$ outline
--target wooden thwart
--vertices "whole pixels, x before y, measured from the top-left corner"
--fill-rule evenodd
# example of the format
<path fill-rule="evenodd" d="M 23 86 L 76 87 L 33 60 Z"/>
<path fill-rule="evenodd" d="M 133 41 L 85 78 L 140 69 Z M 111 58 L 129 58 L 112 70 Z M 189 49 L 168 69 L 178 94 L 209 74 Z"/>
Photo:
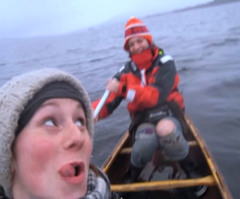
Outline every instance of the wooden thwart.
<path fill-rule="evenodd" d="M 204 177 L 196 179 L 185 179 L 173 180 L 155 181 L 147 182 L 143 182 L 128 184 L 123 184 L 111 185 L 111 189 L 112 191 L 123 192 L 129 192 L 142 191 L 161 190 L 167 190 L 175 188 L 180 188 L 198 186 L 203 185 L 212 186 L 216 184 L 213 177 L 209 175 L 209 176 Z"/>

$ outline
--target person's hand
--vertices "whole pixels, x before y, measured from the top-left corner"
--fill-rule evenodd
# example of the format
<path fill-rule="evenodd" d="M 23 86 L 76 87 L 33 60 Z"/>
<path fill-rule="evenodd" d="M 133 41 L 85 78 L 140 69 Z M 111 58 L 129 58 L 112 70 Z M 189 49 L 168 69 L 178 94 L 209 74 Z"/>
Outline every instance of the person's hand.
<path fill-rule="evenodd" d="M 118 91 L 119 85 L 119 81 L 115 78 L 111 79 L 110 78 L 107 82 L 106 89 L 110 91 L 110 92 L 117 93 Z"/>

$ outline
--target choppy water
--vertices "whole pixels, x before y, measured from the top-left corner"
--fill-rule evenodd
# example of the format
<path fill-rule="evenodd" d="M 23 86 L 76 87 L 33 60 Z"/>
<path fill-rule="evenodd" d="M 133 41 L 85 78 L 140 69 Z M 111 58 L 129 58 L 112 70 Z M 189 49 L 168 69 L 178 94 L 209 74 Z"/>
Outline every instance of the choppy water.
<path fill-rule="evenodd" d="M 185 98 L 186 110 L 196 125 L 209 147 L 235 199 L 240 198 L 239 172 L 240 160 L 240 108 L 239 104 L 240 98 L 240 22 L 240 3 L 234 3 L 176 13 L 147 17 L 143 19 L 150 29 L 156 44 L 164 48 L 166 52 L 172 55 L 175 59 L 177 67 L 180 73 L 181 81 L 180 88 Z M 104 91 L 106 79 L 110 77 L 121 67 L 128 58 L 127 54 L 122 50 L 124 21 L 110 23 L 81 32 L 62 36 L 26 39 L 0 40 L 0 84 L 17 74 L 37 68 L 50 67 L 57 67 L 76 75 L 82 82 L 93 100 L 101 96 Z M 113 115 L 105 120 L 99 122 L 96 126 L 93 159 L 94 163 L 101 165 L 114 146 L 124 130 L 129 124 L 129 118 L 125 108 L 126 103 L 122 103 Z"/>

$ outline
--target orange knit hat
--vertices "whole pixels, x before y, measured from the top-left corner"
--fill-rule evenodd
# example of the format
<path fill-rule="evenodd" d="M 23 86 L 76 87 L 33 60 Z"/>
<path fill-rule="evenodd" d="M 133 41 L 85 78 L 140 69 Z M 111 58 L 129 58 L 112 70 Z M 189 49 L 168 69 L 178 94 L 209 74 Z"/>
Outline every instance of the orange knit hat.
<path fill-rule="evenodd" d="M 124 48 L 126 51 L 128 50 L 127 45 L 128 40 L 133 37 L 140 36 L 147 39 L 150 45 L 152 45 L 153 41 L 152 42 L 152 37 L 148 30 L 146 26 L 142 21 L 135 17 L 131 17 L 128 21 L 125 26 L 125 35 Z"/>

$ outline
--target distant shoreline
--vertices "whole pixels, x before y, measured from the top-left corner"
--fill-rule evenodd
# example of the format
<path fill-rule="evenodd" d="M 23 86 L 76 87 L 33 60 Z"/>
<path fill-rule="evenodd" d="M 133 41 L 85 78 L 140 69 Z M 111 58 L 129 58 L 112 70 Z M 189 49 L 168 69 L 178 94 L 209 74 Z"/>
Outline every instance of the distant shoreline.
<path fill-rule="evenodd" d="M 145 16 L 146 18 L 151 17 L 157 16 L 160 15 L 164 15 L 173 13 L 182 12 L 190 10 L 198 9 L 208 7 L 215 6 L 223 4 L 231 3 L 236 2 L 240 2 L 240 0 L 214 0 L 214 1 L 198 5 L 185 8 L 181 9 L 177 9 L 172 11 L 160 13 L 151 15 Z"/>
<path fill-rule="evenodd" d="M 235 2 L 240 1 L 240 0 L 217 0 L 207 3 L 195 6 L 185 8 L 181 9 L 179 9 L 169 12 L 170 13 L 181 12 L 189 10 L 198 9 L 206 7 L 214 6 L 224 4 Z"/>

